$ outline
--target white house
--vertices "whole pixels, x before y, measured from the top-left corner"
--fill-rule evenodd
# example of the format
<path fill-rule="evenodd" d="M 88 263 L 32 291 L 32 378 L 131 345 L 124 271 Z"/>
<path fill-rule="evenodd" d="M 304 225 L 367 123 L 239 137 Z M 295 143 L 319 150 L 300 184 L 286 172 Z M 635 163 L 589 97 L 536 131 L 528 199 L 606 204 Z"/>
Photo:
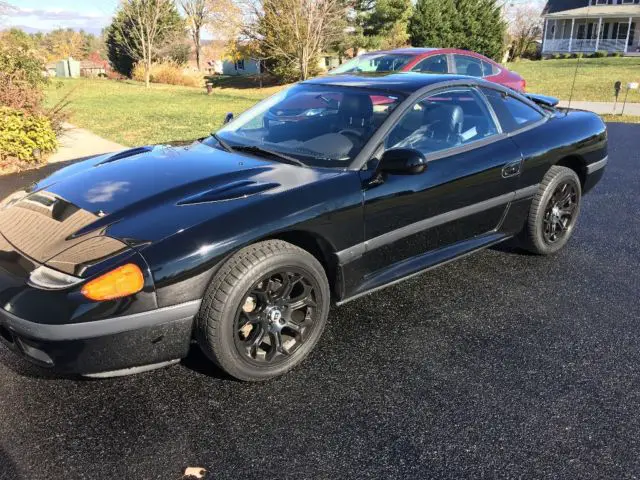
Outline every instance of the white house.
<path fill-rule="evenodd" d="M 616 52 L 627 54 L 640 53 L 640 0 L 549 0 L 543 12 L 544 22 L 544 28 L 542 54 L 565 53 L 588 53 L 597 51 Z"/>
<path fill-rule="evenodd" d="M 244 59 L 234 60 L 224 59 L 222 66 L 222 75 L 256 75 L 260 73 L 260 61 L 252 58 L 242 58 Z"/>

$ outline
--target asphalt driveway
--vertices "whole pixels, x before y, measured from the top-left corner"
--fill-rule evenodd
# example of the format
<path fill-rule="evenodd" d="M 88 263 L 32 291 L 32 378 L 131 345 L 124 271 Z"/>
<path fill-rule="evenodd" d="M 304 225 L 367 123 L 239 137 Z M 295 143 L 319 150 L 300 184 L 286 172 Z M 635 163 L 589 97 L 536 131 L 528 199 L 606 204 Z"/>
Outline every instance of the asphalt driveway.
<path fill-rule="evenodd" d="M 0 479 L 106 479 L 179 479 L 185 466 L 203 466 L 209 470 L 208 478 L 506 478 L 638 478 L 640 472 L 640 126 L 615 124 L 610 125 L 610 161 L 603 182 L 585 198 L 577 232 L 566 249 L 552 258 L 535 257 L 502 245 L 333 310 L 323 339 L 304 365 L 280 379 L 262 384 L 244 384 L 223 377 L 196 352 L 180 366 L 131 377 L 94 382 L 51 378 L 0 349 Z M 38 172 L 0 180 L 3 196 Z"/>

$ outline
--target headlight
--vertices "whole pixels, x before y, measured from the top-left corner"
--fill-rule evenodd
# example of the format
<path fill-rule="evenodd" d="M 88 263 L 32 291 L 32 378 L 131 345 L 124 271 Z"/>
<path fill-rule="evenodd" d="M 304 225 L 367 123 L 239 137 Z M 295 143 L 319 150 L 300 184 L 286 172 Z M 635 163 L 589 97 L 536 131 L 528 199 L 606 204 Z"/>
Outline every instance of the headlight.
<path fill-rule="evenodd" d="M 43 265 L 32 271 L 29 278 L 29 283 L 36 287 L 49 290 L 60 290 L 74 285 L 82 281 L 80 278 L 63 273 Z"/>
<path fill-rule="evenodd" d="M 24 190 L 20 190 L 11 194 L 5 198 L 0 202 L 0 211 L 7 209 L 27 196 L 29 193 Z"/>

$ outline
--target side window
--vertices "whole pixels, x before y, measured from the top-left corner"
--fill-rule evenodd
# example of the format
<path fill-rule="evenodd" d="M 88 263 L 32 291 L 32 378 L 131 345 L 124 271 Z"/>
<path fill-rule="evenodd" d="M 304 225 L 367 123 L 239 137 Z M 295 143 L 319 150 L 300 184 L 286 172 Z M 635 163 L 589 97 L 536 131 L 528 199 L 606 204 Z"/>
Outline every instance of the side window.
<path fill-rule="evenodd" d="M 483 72 L 483 76 L 487 77 L 488 76 L 496 75 L 500 73 L 500 70 L 494 65 L 488 62 L 484 61 L 482 61 Z"/>
<path fill-rule="evenodd" d="M 419 150 L 426 155 L 436 152 L 468 144 L 496 135 L 498 131 L 483 99 L 474 89 L 462 88 L 432 94 L 428 97 L 418 102 L 403 116 L 387 138 L 385 144 L 386 149 L 399 148 L 411 148 Z"/>
<path fill-rule="evenodd" d="M 483 77 L 483 73 L 482 62 L 475 58 L 463 55 L 458 55 L 454 55 L 456 70 L 458 74 L 470 76 L 475 77 Z"/>
<path fill-rule="evenodd" d="M 504 131 L 508 133 L 536 122 L 544 118 L 544 115 L 534 108 L 529 105 L 510 95 L 507 95 L 492 89 L 482 88 L 483 92 L 488 99 L 498 117 Z"/>
<path fill-rule="evenodd" d="M 446 55 L 437 55 L 426 58 L 413 67 L 411 70 L 416 72 L 425 73 L 444 74 L 448 73 L 448 67 Z"/>

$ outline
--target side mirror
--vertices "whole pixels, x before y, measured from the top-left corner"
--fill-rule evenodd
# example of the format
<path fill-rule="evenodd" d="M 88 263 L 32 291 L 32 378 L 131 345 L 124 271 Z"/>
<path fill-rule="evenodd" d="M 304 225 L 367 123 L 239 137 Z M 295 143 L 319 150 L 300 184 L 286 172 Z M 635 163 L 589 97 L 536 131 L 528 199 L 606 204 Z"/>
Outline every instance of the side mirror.
<path fill-rule="evenodd" d="M 419 150 L 399 148 L 388 150 L 382 156 L 379 168 L 383 172 L 399 175 L 404 175 L 419 174 L 425 171 L 427 167 L 427 161 L 424 155 Z"/>
<path fill-rule="evenodd" d="M 232 112 L 228 112 L 225 116 L 223 124 L 228 124 L 232 119 L 233 121 L 234 116 Z"/>

